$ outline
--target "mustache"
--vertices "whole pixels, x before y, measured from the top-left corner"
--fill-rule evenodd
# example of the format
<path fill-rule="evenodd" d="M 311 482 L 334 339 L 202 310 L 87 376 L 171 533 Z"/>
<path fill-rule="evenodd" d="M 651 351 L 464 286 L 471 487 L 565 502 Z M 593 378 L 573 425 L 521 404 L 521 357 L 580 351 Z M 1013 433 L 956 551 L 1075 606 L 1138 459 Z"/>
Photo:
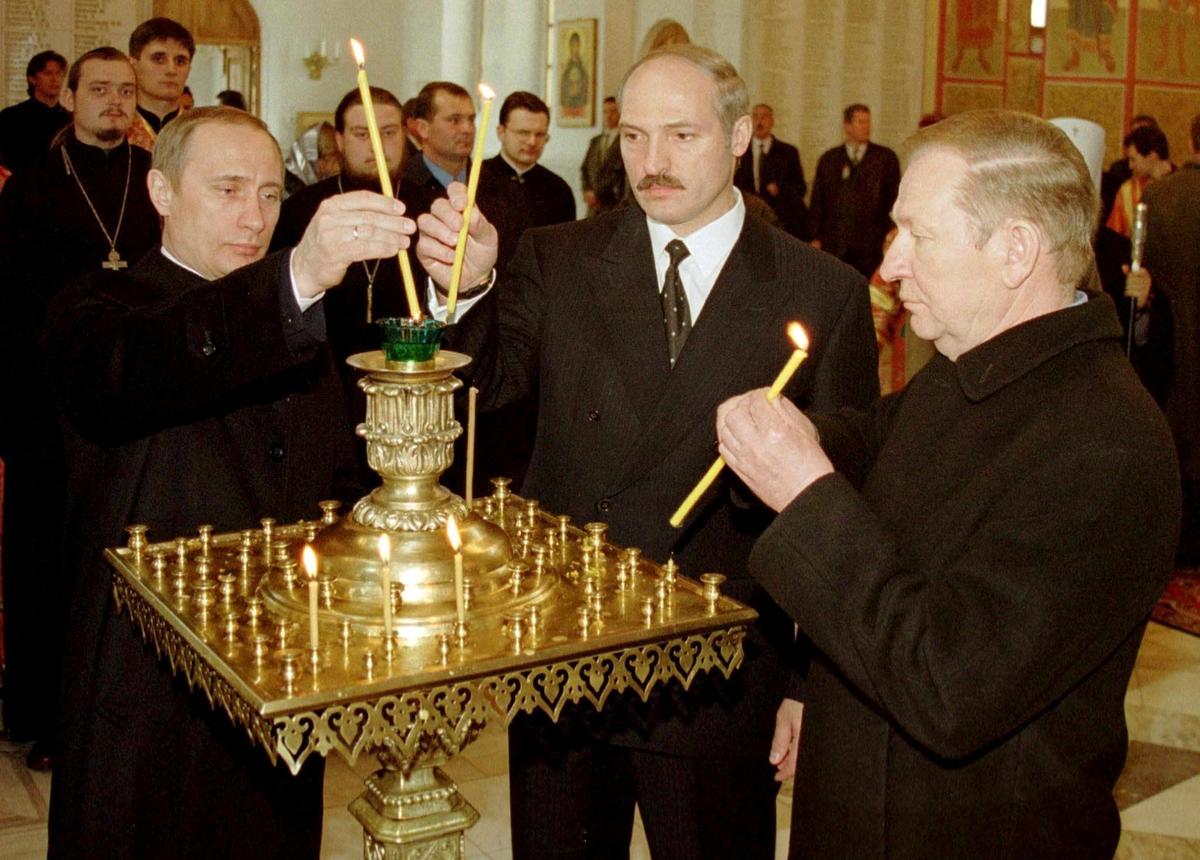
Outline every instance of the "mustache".
<path fill-rule="evenodd" d="M 665 171 L 661 171 L 658 173 L 645 176 L 637 183 L 636 190 L 647 190 L 653 187 L 657 186 L 674 189 L 684 189 L 683 183 L 677 178 Z"/>

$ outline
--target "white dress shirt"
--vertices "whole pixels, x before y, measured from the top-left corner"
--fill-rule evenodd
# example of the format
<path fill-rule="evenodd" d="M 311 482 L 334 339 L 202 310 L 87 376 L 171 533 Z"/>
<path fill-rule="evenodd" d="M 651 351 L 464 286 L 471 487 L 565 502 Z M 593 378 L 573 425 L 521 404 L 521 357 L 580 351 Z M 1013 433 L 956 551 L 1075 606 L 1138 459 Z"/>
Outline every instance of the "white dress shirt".
<path fill-rule="evenodd" d="M 661 291 L 670 260 L 666 247 L 671 240 L 680 238 L 691 252 L 679 265 L 679 273 L 685 289 L 692 321 L 694 326 L 731 251 L 741 234 L 746 214 L 745 205 L 740 192 L 735 188 L 735 203 L 728 211 L 709 224 L 686 237 L 678 237 L 670 227 L 647 216 L 647 221 L 654 258 L 659 290 Z"/>

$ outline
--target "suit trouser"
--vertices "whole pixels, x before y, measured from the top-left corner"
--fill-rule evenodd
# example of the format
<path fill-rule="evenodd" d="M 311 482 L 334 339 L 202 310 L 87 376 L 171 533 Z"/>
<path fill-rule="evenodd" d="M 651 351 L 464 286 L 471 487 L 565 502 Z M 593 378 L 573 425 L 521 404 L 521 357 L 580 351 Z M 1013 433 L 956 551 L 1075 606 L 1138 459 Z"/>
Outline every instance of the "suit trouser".
<path fill-rule="evenodd" d="M 595 860 L 628 857 L 636 803 L 654 860 L 713 858 L 773 858 L 775 846 L 775 802 L 778 786 L 764 749 L 761 758 L 690 758 L 607 743 L 565 726 L 559 732 L 542 713 L 516 718 L 509 729 L 510 800 L 514 860 L 584 858 Z"/>

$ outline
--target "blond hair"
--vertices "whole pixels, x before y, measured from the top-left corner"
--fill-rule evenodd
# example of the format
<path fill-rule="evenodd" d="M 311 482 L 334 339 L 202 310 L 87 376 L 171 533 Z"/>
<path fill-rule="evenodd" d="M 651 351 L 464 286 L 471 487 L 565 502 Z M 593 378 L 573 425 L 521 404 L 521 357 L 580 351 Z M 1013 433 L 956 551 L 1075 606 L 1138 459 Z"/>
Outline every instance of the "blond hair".
<path fill-rule="evenodd" d="M 706 74 L 714 83 L 716 92 L 714 108 L 724 128 L 727 138 L 731 138 L 734 125 L 738 119 L 750 114 L 748 88 L 731 62 L 713 50 L 691 44 L 674 44 L 651 51 L 632 66 L 623 78 L 617 95 L 618 105 L 622 105 L 625 86 L 635 71 L 642 66 L 657 59 L 668 58 L 681 59 Z"/>
<path fill-rule="evenodd" d="M 1064 286 L 1076 287 L 1094 267 L 1093 241 L 1099 216 L 1099 198 L 1082 155 L 1063 131 L 1037 116 L 1014 111 L 992 109 L 961 112 L 918 131 L 904 145 L 913 160 L 929 149 L 949 150 L 963 158 L 969 166 L 957 189 L 956 203 L 969 219 L 976 246 L 981 248 L 1007 218 L 1025 218 L 1036 224 L 1048 241 L 1050 253 L 1056 255 L 1056 276 Z"/>
<path fill-rule="evenodd" d="M 161 172 L 167 179 L 173 189 L 178 190 L 189 155 L 189 149 L 192 135 L 199 126 L 211 123 L 246 126 L 261 131 L 271 140 L 280 159 L 281 179 L 283 168 L 282 156 L 277 143 L 264 122 L 258 118 L 244 111 L 224 106 L 198 107 L 183 112 L 164 127 L 157 137 L 152 160 L 152 168 Z"/>

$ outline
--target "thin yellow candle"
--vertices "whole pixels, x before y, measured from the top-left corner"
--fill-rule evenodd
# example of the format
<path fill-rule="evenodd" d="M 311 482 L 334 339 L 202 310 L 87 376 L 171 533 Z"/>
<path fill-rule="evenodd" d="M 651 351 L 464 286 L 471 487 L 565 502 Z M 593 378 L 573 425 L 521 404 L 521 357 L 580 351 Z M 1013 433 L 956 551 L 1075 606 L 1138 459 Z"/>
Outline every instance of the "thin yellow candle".
<path fill-rule="evenodd" d="M 447 534 L 449 542 L 454 552 L 454 581 L 456 612 L 456 618 L 460 628 L 465 622 L 465 607 L 462 547 L 460 535 L 454 515 L 448 515 L 447 520 Z"/>
<path fill-rule="evenodd" d="M 385 646 L 391 643 L 393 630 L 391 592 L 391 542 L 387 533 L 382 533 L 378 540 L 378 550 L 381 562 L 381 582 Z"/>
<path fill-rule="evenodd" d="M 316 555 L 311 545 L 305 544 L 302 553 L 302 562 L 308 577 L 309 607 L 310 649 L 317 650 L 319 645 L 318 614 L 318 589 L 317 572 L 318 568 Z"/>
<path fill-rule="evenodd" d="M 788 334 L 795 346 L 795 350 L 768 390 L 765 398 L 769 401 L 774 401 L 779 397 L 783 389 L 807 356 L 809 342 L 807 334 L 799 323 L 793 322 L 788 326 Z M 671 526 L 678 528 L 699 499 L 709 488 L 726 465 L 723 457 L 718 456 L 712 465 L 684 500 L 669 520 Z"/>
<path fill-rule="evenodd" d="M 365 56 L 361 43 L 351 38 L 350 43 L 358 68 L 357 81 L 368 127 L 368 131 L 376 164 L 382 192 L 385 196 L 393 197 L 393 189 L 371 96 L 365 66 Z M 419 321 L 422 316 L 411 269 L 406 251 L 400 250 L 398 256 L 410 317 L 413 321 Z M 368 296 L 368 322 L 371 322 L 370 296 Z"/>
<path fill-rule="evenodd" d="M 494 91 L 485 83 L 480 82 L 478 89 L 482 102 L 481 119 L 477 126 L 470 173 L 468 183 L 466 207 L 463 212 L 463 222 L 457 239 L 447 302 L 447 322 L 454 322 L 455 312 L 465 254 L 470 215 L 474 206 L 483 158 L 483 147 L 493 101 L 495 97 Z"/>
<path fill-rule="evenodd" d="M 468 419 L 467 442 L 465 482 L 465 500 L 469 512 L 471 507 L 473 496 L 474 462 L 476 425 L 476 414 L 478 389 L 473 386 L 469 389 L 468 400 Z"/>

